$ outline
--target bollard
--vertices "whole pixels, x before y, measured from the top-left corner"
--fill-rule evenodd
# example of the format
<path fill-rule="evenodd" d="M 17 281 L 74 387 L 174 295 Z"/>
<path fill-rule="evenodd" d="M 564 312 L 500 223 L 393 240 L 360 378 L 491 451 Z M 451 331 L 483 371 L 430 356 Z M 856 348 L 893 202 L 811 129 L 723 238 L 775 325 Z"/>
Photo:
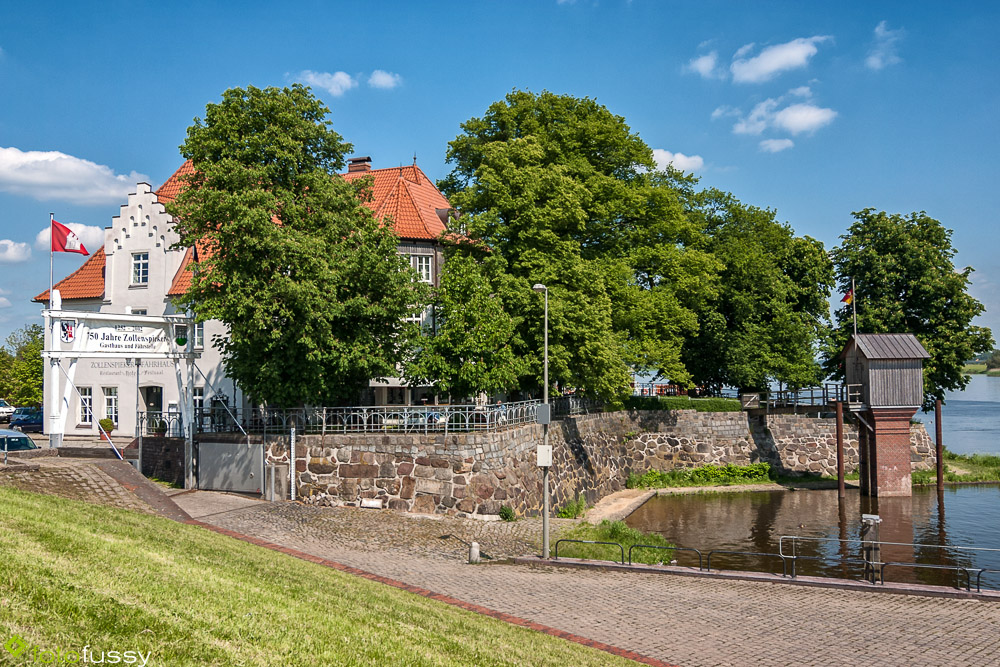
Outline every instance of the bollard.
<path fill-rule="evenodd" d="M 469 556 L 468 560 L 469 564 L 476 564 L 480 563 L 480 552 L 478 542 L 472 541 L 469 546 Z"/>

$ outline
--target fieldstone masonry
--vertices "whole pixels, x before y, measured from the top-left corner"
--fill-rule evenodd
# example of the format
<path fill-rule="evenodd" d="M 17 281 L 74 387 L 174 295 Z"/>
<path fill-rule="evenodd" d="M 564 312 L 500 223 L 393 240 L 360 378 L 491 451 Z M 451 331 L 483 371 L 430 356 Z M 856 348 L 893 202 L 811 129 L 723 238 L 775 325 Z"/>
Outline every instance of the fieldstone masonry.
<path fill-rule="evenodd" d="M 297 497 L 306 502 L 325 505 L 356 504 L 362 499 L 381 499 L 385 507 L 404 511 L 495 518 L 502 505 L 509 505 L 520 515 L 537 514 L 541 505 L 541 474 L 535 463 L 535 448 L 542 438 L 542 426 L 529 425 L 495 433 L 429 434 L 338 434 L 298 436 L 296 446 Z M 554 509 L 580 496 L 591 504 L 603 496 L 622 489 L 630 473 L 714 464 L 768 462 L 787 474 L 803 473 L 836 474 L 835 419 L 794 415 L 748 416 L 744 413 L 701 413 L 691 410 L 657 412 L 620 412 L 571 417 L 551 424 L 549 436 L 553 449 L 552 487 Z M 911 425 L 911 466 L 915 469 L 935 466 L 934 447 L 922 423 Z M 271 437 L 264 443 L 268 463 L 289 463 L 288 437 Z M 851 472 L 858 465 L 857 426 L 848 422 L 845 426 L 846 470 Z"/>

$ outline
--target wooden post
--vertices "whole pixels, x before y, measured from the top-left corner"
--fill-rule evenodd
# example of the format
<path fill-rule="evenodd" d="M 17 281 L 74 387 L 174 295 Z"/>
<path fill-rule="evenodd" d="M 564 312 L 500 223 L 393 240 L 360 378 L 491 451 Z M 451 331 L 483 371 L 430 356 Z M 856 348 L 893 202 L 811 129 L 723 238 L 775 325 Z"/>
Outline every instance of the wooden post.
<path fill-rule="evenodd" d="M 937 399 L 935 405 L 936 448 L 937 466 L 937 491 L 943 491 L 944 486 L 943 446 L 941 406 L 941 400 Z"/>
<path fill-rule="evenodd" d="M 837 459 L 838 497 L 843 499 L 846 495 L 845 480 L 844 441 L 843 412 L 843 405 L 840 400 L 835 403 L 836 409 L 836 437 Z"/>

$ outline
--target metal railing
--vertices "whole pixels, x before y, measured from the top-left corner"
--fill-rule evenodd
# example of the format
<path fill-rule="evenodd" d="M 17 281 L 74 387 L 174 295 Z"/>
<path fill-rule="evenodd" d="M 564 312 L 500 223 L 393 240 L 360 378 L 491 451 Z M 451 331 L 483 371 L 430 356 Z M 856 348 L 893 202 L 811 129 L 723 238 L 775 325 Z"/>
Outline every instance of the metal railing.
<path fill-rule="evenodd" d="M 850 405 L 860 405 L 863 399 L 861 384 L 843 384 L 829 383 L 821 386 L 771 391 L 762 400 L 769 407 L 790 407 L 794 408 L 803 407 L 827 407 L 838 401 Z"/>
<path fill-rule="evenodd" d="M 252 434 L 285 432 L 293 426 L 302 434 L 371 433 L 449 433 L 495 431 L 537 422 L 538 400 L 532 400 L 483 406 L 467 405 L 316 407 L 285 410 L 268 408 L 230 409 L 220 405 L 195 411 L 195 430 L 199 433 L 225 433 L 246 432 Z M 139 431 L 144 435 L 183 435 L 183 423 L 179 413 L 139 412 Z M 582 414 L 586 406 L 571 401 L 555 404 L 563 407 L 562 414 Z"/>
<path fill-rule="evenodd" d="M 184 426 L 181 414 L 176 412 L 151 411 L 137 413 L 137 419 L 136 436 L 151 437 L 184 437 Z"/>
<path fill-rule="evenodd" d="M 840 539 L 786 535 L 779 537 L 779 552 L 775 553 L 718 549 L 709 551 L 703 558 L 703 551 L 687 547 L 635 544 L 628 548 L 627 565 L 633 565 L 633 551 L 637 549 L 655 549 L 690 552 L 698 555 L 698 571 L 711 572 L 713 556 L 763 557 L 780 560 L 782 564 L 781 576 L 793 579 L 797 578 L 797 562 L 801 560 L 833 562 L 863 566 L 864 572 L 862 578 L 870 583 L 885 585 L 885 571 L 890 568 L 903 568 L 947 570 L 956 572 L 955 588 L 962 588 L 962 574 L 965 580 L 965 590 L 971 592 L 975 578 L 975 592 L 982 592 L 982 574 L 1000 573 L 1000 569 L 979 568 L 968 565 L 945 565 L 899 561 L 881 561 L 881 548 L 888 546 L 949 549 L 964 552 L 1000 552 L 1000 549 L 949 545 L 885 542 L 863 539 Z M 799 553 L 801 544 L 806 542 L 833 543 L 840 545 L 854 545 L 861 548 L 862 558 L 851 558 L 841 554 L 834 556 L 803 555 Z M 572 543 L 618 546 L 621 553 L 621 563 L 626 565 L 625 548 L 618 542 L 560 539 L 555 544 L 555 558 L 559 558 L 559 544 Z M 716 570 L 725 569 L 717 566 Z"/>
<path fill-rule="evenodd" d="M 621 551 L 621 560 L 619 561 L 623 566 L 625 563 L 625 553 L 624 548 L 620 543 L 607 541 L 596 541 L 572 539 L 561 539 L 556 541 L 555 545 L 554 558 L 557 559 L 559 558 L 558 552 L 560 543 L 568 543 L 591 544 L 600 545 L 617 546 Z"/>

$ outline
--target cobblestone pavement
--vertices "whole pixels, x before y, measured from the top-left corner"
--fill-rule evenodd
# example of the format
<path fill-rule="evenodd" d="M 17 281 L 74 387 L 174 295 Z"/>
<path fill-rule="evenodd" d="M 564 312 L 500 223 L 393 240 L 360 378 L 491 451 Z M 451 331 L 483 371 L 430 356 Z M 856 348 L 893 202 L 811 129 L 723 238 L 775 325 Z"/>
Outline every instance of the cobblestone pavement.
<path fill-rule="evenodd" d="M 403 515 L 387 511 L 308 507 L 291 503 L 261 504 L 207 516 L 203 521 L 469 602 L 679 665 L 1000 665 L 1000 604 L 973 600 L 943 599 L 664 575 L 491 564 L 476 566 L 465 565 L 466 547 L 454 538 L 475 539 L 495 557 L 536 552 L 537 521 L 526 520 L 510 524 Z"/>
<path fill-rule="evenodd" d="M 50 494 L 91 503 L 112 506 L 152 514 L 156 511 L 98 466 L 111 464 L 110 460 L 94 459 L 80 459 L 64 457 L 39 457 L 24 461 L 32 466 L 38 465 L 38 470 L 10 471 L 0 474 L 0 485 L 10 486 L 24 490 Z M 130 464 L 118 462 L 121 466 Z"/>

